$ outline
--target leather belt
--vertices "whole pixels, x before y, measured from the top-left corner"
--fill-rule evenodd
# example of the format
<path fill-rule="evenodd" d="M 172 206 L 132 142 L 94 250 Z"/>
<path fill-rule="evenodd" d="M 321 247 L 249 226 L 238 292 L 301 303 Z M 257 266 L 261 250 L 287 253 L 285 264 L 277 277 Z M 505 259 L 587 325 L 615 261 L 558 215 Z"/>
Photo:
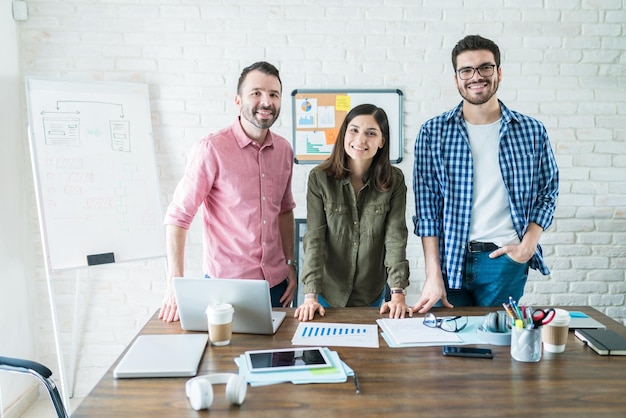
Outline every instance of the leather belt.
<path fill-rule="evenodd" d="M 497 245 L 491 242 L 482 242 L 472 241 L 468 243 L 468 251 L 471 253 L 485 252 L 489 252 L 494 251 L 499 248 Z"/>

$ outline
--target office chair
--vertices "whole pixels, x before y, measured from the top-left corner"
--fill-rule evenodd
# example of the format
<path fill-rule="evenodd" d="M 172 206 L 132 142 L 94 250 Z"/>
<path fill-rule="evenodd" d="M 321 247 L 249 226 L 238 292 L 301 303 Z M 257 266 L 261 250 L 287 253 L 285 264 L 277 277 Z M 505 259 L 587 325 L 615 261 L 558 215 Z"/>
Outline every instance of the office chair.
<path fill-rule="evenodd" d="M 32 374 L 41 381 L 46 388 L 52 401 L 56 412 L 59 418 L 69 418 L 69 415 L 66 410 L 56 385 L 51 377 L 52 371 L 43 365 L 33 361 L 15 358 L 0 356 L 0 370 L 12 372 Z"/>

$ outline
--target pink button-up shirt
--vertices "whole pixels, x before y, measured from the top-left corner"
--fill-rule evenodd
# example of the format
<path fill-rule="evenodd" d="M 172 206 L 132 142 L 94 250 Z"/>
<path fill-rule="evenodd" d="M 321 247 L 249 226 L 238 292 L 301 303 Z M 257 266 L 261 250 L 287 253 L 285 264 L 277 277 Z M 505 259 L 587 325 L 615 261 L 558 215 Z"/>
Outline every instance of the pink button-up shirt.
<path fill-rule="evenodd" d="M 197 211 L 201 206 L 204 225 L 204 272 L 212 277 L 221 278 L 266 279 L 271 288 L 283 281 L 288 275 L 278 224 L 278 215 L 296 207 L 291 190 L 293 151 L 286 139 L 270 132 L 262 146 L 245 135 L 238 118 L 232 125 L 206 137 L 195 144 L 182 179 L 179 183 L 167 211 L 164 223 L 188 229 Z"/>

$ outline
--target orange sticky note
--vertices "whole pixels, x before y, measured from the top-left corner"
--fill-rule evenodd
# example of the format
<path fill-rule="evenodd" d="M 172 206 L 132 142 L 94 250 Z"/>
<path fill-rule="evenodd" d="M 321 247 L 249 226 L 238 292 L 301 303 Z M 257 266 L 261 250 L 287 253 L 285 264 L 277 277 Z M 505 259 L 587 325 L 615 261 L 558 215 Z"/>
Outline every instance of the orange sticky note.
<path fill-rule="evenodd" d="M 326 144 L 328 145 L 335 144 L 337 139 L 338 133 L 338 129 L 328 129 L 325 131 L 326 139 Z"/>

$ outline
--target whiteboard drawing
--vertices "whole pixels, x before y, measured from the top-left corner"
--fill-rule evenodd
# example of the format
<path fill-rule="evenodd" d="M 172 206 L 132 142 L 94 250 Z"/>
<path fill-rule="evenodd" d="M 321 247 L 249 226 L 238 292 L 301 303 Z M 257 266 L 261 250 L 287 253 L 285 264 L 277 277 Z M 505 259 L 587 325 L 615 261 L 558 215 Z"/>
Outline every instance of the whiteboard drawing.
<path fill-rule="evenodd" d="M 120 121 L 110 121 L 111 141 L 111 145 L 113 150 L 118 151 L 123 151 L 130 152 L 130 122 L 122 120 Z"/>
<path fill-rule="evenodd" d="M 104 107 L 110 106 L 114 108 L 114 113 L 118 115 L 118 119 L 112 119 L 108 121 L 109 129 L 109 138 L 111 149 L 115 151 L 130 152 L 130 122 L 125 119 L 123 104 L 92 101 L 81 101 L 57 100 L 55 110 L 43 110 L 39 113 L 43 116 L 45 143 L 52 146 L 80 146 L 80 121 L 86 111 L 101 114 L 105 111 Z M 99 135 L 101 131 L 90 126 L 89 133 Z M 77 115 L 74 117 L 69 117 L 65 115 Z"/>
<path fill-rule="evenodd" d="M 44 117 L 43 119 L 45 138 L 46 143 L 52 145 L 78 146 L 80 142 L 80 119 L 76 118 L 64 118 Z"/>
<path fill-rule="evenodd" d="M 78 268 L 86 265 L 88 255 L 114 252 L 116 262 L 161 257 L 165 254 L 161 204 L 152 133 L 147 85 L 127 83 L 76 82 L 27 78 L 31 149 L 44 246 L 51 270 Z"/>

